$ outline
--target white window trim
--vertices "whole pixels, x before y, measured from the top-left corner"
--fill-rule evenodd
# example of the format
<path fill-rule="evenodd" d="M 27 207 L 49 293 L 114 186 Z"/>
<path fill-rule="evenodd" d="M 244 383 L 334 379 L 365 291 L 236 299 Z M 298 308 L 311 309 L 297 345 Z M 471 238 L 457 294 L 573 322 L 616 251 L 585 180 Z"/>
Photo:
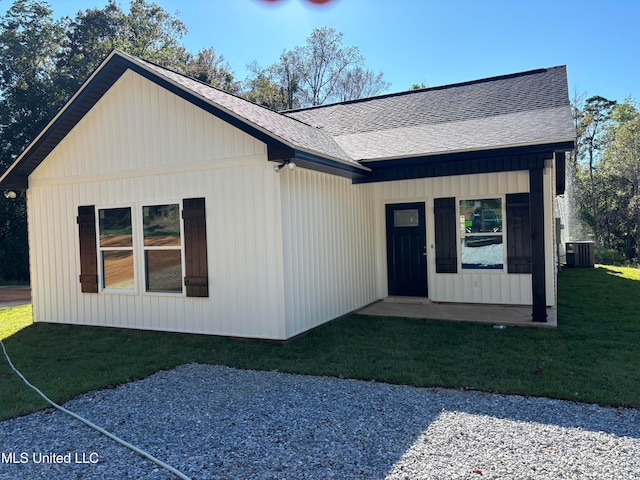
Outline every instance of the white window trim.
<path fill-rule="evenodd" d="M 138 202 L 138 210 L 140 215 L 140 219 L 138 227 L 140 231 L 140 242 L 139 240 L 140 251 L 137 262 L 140 273 L 140 290 L 144 295 L 153 296 L 175 297 L 179 296 L 186 297 L 186 289 L 184 283 L 185 272 L 184 231 L 184 224 L 182 217 L 183 206 L 182 201 L 173 199 L 164 201 L 160 200 L 155 200 L 152 202 Z M 143 211 L 144 207 L 151 207 L 163 205 L 170 205 L 173 204 L 178 204 L 178 210 L 180 233 L 180 246 L 148 247 L 144 245 L 144 228 L 143 224 L 144 220 Z M 181 292 L 152 291 L 147 291 L 146 286 L 146 276 L 145 253 L 148 250 L 180 250 L 181 264 Z"/>
<path fill-rule="evenodd" d="M 136 229 L 136 212 L 134 206 L 130 203 L 115 203 L 117 204 L 96 205 L 95 209 L 96 221 L 96 244 L 97 248 L 99 293 L 135 295 L 139 294 L 138 281 L 138 274 L 135 249 L 136 249 L 136 240 L 137 236 Z M 105 210 L 118 209 L 121 208 L 131 208 L 132 247 L 115 247 L 103 248 L 100 244 L 100 210 Z M 133 265 L 134 289 L 118 289 L 105 287 L 104 267 L 102 254 L 104 250 L 109 251 L 132 251 L 133 255 Z"/>
<path fill-rule="evenodd" d="M 164 297 L 186 297 L 186 290 L 183 279 L 186 273 L 185 267 L 184 223 L 182 219 L 183 204 L 182 200 L 170 199 L 169 200 L 139 201 L 132 202 L 95 205 L 96 224 L 96 243 L 98 259 L 98 292 L 106 294 L 159 296 Z M 116 208 L 131 208 L 132 234 L 132 247 L 116 247 L 104 249 L 113 251 L 118 250 L 133 251 L 134 289 L 128 289 L 104 288 L 104 273 L 102 257 L 103 249 L 100 245 L 100 221 L 99 214 L 100 210 L 118 209 Z M 179 208 L 180 242 L 180 247 L 144 247 L 143 208 L 170 204 L 177 204 Z M 170 249 L 180 250 L 181 264 L 181 283 L 182 287 L 180 292 L 147 291 L 145 273 L 145 253 L 147 249 L 165 250 Z"/>

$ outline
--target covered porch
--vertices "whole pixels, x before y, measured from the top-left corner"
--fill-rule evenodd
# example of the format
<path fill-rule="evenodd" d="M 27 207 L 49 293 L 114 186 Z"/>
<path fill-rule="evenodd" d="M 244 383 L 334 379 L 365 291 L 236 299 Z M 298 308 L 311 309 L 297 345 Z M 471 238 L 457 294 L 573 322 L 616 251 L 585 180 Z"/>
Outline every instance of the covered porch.
<path fill-rule="evenodd" d="M 454 303 L 436 303 L 424 298 L 414 297 L 388 297 L 382 300 L 367 306 L 355 312 L 357 314 L 377 316 L 389 316 L 438 320 L 474 322 L 510 326 L 523 326 L 549 328 L 557 328 L 557 308 L 546 308 L 547 317 L 546 322 L 532 322 L 532 309 L 530 305 L 503 305 Z"/>

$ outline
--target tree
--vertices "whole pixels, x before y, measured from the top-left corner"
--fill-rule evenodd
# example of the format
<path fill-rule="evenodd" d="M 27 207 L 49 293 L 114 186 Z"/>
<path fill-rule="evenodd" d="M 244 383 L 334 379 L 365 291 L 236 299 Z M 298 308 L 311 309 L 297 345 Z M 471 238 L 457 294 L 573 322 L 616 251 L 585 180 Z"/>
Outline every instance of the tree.
<path fill-rule="evenodd" d="M 345 47 L 342 43 L 343 35 L 332 28 L 324 27 L 312 31 L 305 44 L 283 52 L 278 62 L 264 69 L 255 68 L 245 82 L 245 96 L 249 99 L 257 99 L 260 104 L 268 106 L 284 104 L 286 109 L 326 104 L 331 102 L 352 100 L 378 94 L 389 87 L 389 83 L 385 81 L 382 73 L 376 73 L 364 67 L 364 59 L 357 47 Z M 268 100 L 267 96 L 273 92 L 275 98 Z"/>
<path fill-rule="evenodd" d="M 342 47 L 343 34 L 332 28 L 324 27 L 312 31 L 304 46 L 296 47 L 295 51 L 300 62 L 298 66 L 301 82 L 301 91 L 305 104 L 320 105 L 340 97 L 338 86 L 346 76 L 350 68 L 355 68 L 363 63 L 363 59 L 357 47 Z"/>
<path fill-rule="evenodd" d="M 282 86 L 278 73 L 273 67 L 263 69 L 255 61 L 247 66 L 248 70 L 253 73 L 245 80 L 243 88 L 244 92 L 243 95 L 247 100 L 275 111 L 279 111 L 294 108 L 292 87 L 288 89 Z"/>
<path fill-rule="evenodd" d="M 117 46 L 128 53 L 176 70 L 183 69 L 187 59 L 187 51 L 180 41 L 187 32 L 187 27 L 183 22 L 154 3 L 148 3 L 144 0 L 132 0 L 130 4 L 130 13 L 124 17 Z"/>
<path fill-rule="evenodd" d="M 54 57 L 58 50 L 62 29 L 52 19 L 52 13 L 45 2 L 19 0 L 14 3 L 0 20 L 0 120 L 0 174 L 4 172 L 28 143 L 50 118 L 52 110 L 61 104 L 65 96 L 51 78 L 55 67 Z M 0 193 L 0 281 L 28 280 L 28 257 L 25 196 L 21 192 L 16 199 L 6 199 Z"/>
<path fill-rule="evenodd" d="M 337 90 L 340 96 L 340 101 L 346 101 L 354 99 L 364 98 L 373 96 L 378 93 L 387 89 L 391 84 L 384 80 L 382 73 L 375 74 L 372 70 L 366 70 L 362 67 L 358 66 L 347 71 L 343 77 L 339 79 L 337 86 Z"/>
<path fill-rule="evenodd" d="M 635 250 L 633 258 L 640 263 L 640 111 L 629 99 L 626 103 L 615 106 L 611 116 L 615 123 L 614 127 L 610 130 L 611 136 L 605 154 L 605 159 L 608 172 L 612 177 L 619 179 L 621 184 L 618 192 L 619 196 L 625 195 L 628 199 L 626 203 L 627 209 L 622 206 L 621 210 L 627 214 L 626 223 L 629 230 L 635 231 Z"/>
<path fill-rule="evenodd" d="M 235 79 L 232 71 L 221 55 L 217 55 L 215 50 L 213 47 L 201 50 L 195 57 L 189 56 L 184 69 L 185 74 L 202 82 L 231 93 L 236 94 L 240 92 L 240 84 Z"/>
<path fill-rule="evenodd" d="M 61 21 L 67 33 L 62 43 L 62 47 L 56 59 L 57 74 L 58 80 L 69 94 L 73 94 L 112 49 L 116 48 L 166 67 L 184 72 L 191 57 L 179 40 L 188 32 L 184 23 L 155 4 L 140 0 L 131 0 L 129 13 L 125 14 L 115 0 L 110 0 L 103 9 L 88 9 L 77 13 L 74 19 L 66 18 Z"/>
<path fill-rule="evenodd" d="M 122 48 L 121 34 L 125 18 L 124 14 L 119 5 L 112 0 L 102 9 L 90 9 L 78 12 L 74 19 L 66 18 L 61 20 L 67 33 L 56 59 L 56 72 L 57 80 L 63 87 L 67 93 L 71 94 L 75 92 L 113 48 Z"/>
<path fill-rule="evenodd" d="M 610 119 L 610 115 L 613 108 L 616 104 L 616 101 L 612 101 L 600 96 L 592 96 L 586 100 L 582 113 L 581 121 L 579 126 L 581 133 L 580 137 L 587 152 L 590 186 L 590 196 L 592 200 L 592 209 L 590 213 L 594 220 L 593 222 L 594 228 L 597 228 L 595 221 L 598 211 L 598 197 L 594 175 L 595 169 L 603 149 L 606 127 Z"/>
<path fill-rule="evenodd" d="M 52 12 L 44 2 L 18 0 L 6 13 L 0 21 L 0 115 L 2 122 L 0 133 L 0 163 L 2 172 L 10 165 L 19 153 L 44 125 L 51 115 L 52 109 L 60 105 L 65 97 L 53 80 L 52 73 L 55 69 L 54 57 L 58 50 L 63 31 L 52 19 Z"/>

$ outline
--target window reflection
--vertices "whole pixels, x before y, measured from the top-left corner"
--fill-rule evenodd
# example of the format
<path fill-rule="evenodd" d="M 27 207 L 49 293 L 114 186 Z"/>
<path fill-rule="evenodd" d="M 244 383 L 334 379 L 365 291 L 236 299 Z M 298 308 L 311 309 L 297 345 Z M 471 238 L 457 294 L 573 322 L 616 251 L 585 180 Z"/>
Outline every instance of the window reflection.
<path fill-rule="evenodd" d="M 502 198 L 486 199 L 461 200 L 459 206 L 460 217 L 461 261 L 463 269 L 503 269 L 504 255 L 502 213 Z"/>
<path fill-rule="evenodd" d="M 102 251 L 103 288 L 114 289 L 133 290 L 135 286 L 134 283 L 134 273 L 133 252 L 128 250 L 117 250 L 113 251 Z"/>

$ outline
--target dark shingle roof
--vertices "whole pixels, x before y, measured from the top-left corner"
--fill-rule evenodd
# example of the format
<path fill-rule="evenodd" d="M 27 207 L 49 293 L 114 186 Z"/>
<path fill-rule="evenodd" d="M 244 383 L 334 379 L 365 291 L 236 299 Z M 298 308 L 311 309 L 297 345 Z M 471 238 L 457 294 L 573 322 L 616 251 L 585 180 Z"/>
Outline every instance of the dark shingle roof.
<path fill-rule="evenodd" d="M 346 153 L 356 160 L 392 158 L 443 153 L 476 149 L 485 149 L 565 141 L 576 137 L 570 110 L 565 67 L 561 66 L 482 80 L 306 109 L 283 112 L 287 115 L 319 128 L 331 135 Z"/>
<path fill-rule="evenodd" d="M 1 185 L 24 187 L 28 176 L 127 69 L 132 69 L 206 109 L 219 115 L 267 143 L 274 152 L 273 160 L 291 155 L 309 167 L 331 172 L 348 171 L 355 176 L 370 172 L 360 161 L 418 157 L 465 151 L 478 151 L 518 146 L 553 144 L 575 141 L 575 131 L 569 104 L 565 67 L 555 67 L 471 82 L 388 95 L 324 106 L 277 113 L 167 69 L 119 51 L 113 51 L 58 114 L 27 148 L 0 179 Z"/>

